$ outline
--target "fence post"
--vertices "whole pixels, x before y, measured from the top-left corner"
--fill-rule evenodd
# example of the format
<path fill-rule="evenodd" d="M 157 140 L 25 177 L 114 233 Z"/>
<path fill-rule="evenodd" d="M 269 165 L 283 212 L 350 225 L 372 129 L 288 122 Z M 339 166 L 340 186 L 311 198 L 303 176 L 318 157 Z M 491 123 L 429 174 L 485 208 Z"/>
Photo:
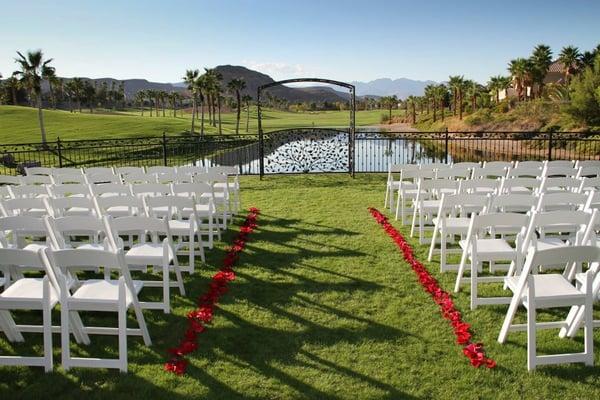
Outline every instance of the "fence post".
<path fill-rule="evenodd" d="M 445 131 L 445 148 L 444 161 L 447 165 L 448 161 L 448 156 L 449 136 L 448 129 L 446 126 Z"/>
<path fill-rule="evenodd" d="M 548 161 L 550 161 L 552 160 L 552 156 L 553 138 L 553 134 L 550 130 L 549 135 L 548 152 Z"/>
<path fill-rule="evenodd" d="M 164 166 L 168 166 L 167 151 L 167 143 L 166 132 L 163 131 L 162 145 L 163 151 L 163 160 Z"/>
<path fill-rule="evenodd" d="M 60 137 L 57 137 L 57 149 L 59 161 L 59 167 L 62 168 L 63 168 L 62 151 L 62 147 Z"/>

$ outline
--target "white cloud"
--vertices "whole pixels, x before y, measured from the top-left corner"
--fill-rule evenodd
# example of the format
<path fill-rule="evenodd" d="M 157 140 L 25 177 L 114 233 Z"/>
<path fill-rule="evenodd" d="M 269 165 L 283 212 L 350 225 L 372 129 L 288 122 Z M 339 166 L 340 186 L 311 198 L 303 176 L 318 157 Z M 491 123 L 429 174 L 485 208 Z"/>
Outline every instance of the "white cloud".
<path fill-rule="evenodd" d="M 299 64 L 292 64 L 281 62 L 260 62 L 249 60 L 243 60 L 241 64 L 249 68 L 264 73 L 272 77 L 273 79 L 278 80 L 292 78 L 306 77 L 310 72 L 303 66 Z"/>

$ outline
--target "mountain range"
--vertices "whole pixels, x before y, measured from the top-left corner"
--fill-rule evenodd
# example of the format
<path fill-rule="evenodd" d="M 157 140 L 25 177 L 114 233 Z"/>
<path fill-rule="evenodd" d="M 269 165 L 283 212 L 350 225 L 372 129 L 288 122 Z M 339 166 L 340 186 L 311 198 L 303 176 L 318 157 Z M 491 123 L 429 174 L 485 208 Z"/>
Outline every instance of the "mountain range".
<path fill-rule="evenodd" d="M 435 82 L 431 81 L 421 81 L 404 78 L 396 79 L 383 78 L 367 82 L 351 82 L 356 88 L 356 95 L 360 97 L 375 97 L 395 95 L 401 99 L 405 98 L 411 95 L 423 95 L 424 87 Z M 290 102 L 332 102 L 349 100 L 350 96 L 347 91 L 342 91 L 336 86 L 323 85 L 325 86 L 307 86 L 301 87 L 279 86 L 272 87 L 268 91 L 272 96 L 285 99 Z M 246 83 L 246 88 L 241 93 L 255 97 L 259 86 L 270 83 L 275 81 L 271 77 L 263 73 L 242 66 L 222 65 L 214 68 L 223 76 L 223 87 L 226 91 L 226 83 L 235 78 L 242 78 Z M 126 98 L 132 98 L 141 90 L 156 90 L 185 92 L 187 90 L 185 82 L 167 83 L 151 82 L 144 79 L 123 79 Z M 121 81 L 111 78 L 100 78 L 96 79 L 82 78 L 84 80 L 94 82 L 99 86 L 106 82 L 109 89 L 114 81 L 118 85 Z M 43 90 L 49 90 L 46 83 Z M 69 77 L 64 79 L 68 81 Z"/>

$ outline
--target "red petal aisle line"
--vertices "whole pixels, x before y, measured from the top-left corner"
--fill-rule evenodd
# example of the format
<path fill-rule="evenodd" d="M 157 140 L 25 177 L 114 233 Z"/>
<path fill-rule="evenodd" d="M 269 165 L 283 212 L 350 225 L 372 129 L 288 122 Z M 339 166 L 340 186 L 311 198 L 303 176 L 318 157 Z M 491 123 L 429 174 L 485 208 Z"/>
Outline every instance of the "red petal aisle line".
<path fill-rule="evenodd" d="M 222 262 L 222 267 L 212 278 L 207 292 L 197 298 L 197 308 L 189 312 L 187 315 L 188 326 L 178 346 L 168 349 L 171 359 L 165 363 L 164 367 L 165 371 L 173 372 L 178 375 L 184 374 L 189 363 L 184 357 L 198 349 L 198 335 L 206 330 L 207 324 L 211 323 L 213 316 L 213 311 L 221 296 L 228 292 L 228 284 L 235 279 L 235 274 L 233 268 L 239 258 L 239 254 L 244 250 L 248 237 L 257 228 L 257 218 L 260 212 L 258 208 L 249 208 L 249 212 L 237 235 Z"/>
<path fill-rule="evenodd" d="M 471 342 L 472 334 L 470 330 L 471 326 L 462 320 L 462 315 L 456 308 L 450 294 L 442 289 L 435 278 L 431 275 L 421 262 L 416 259 L 412 248 L 400 232 L 395 229 L 388 221 L 387 217 L 374 208 L 368 208 L 371 214 L 393 240 L 403 253 L 404 258 L 410 265 L 413 270 L 416 274 L 422 287 L 428 292 L 439 307 L 443 318 L 449 321 L 453 328 L 457 343 L 463 347 L 463 354 L 468 357 L 472 366 L 477 367 L 484 366 L 488 368 L 495 368 L 496 362 L 490 358 L 486 357 L 482 343 L 475 343 Z"/>

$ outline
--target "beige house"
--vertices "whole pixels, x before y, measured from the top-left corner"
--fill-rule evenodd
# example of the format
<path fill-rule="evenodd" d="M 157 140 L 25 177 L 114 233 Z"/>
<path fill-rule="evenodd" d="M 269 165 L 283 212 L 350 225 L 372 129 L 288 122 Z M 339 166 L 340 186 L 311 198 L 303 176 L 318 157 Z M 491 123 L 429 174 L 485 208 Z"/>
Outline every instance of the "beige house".
<path fill-rule="evenodd" d="M 550 65 L 550 66 L 546 75 L 544 79 L 544 84 L 555 83 L 564 83 L 564 64 L 557 60 Z M 499 93 L 499 99 L 502 100 L 508 97 L 510 98 L 517 97 L 517 92 L 514 88 L 510 88 L 506 90 L 501 90 Z M 528 86 L 526 88 L 526 96 L 530 98 L 532 91 L 532 87 Z M 537 88 L 535 85 L 534 87 L 536 90 Z"/>

